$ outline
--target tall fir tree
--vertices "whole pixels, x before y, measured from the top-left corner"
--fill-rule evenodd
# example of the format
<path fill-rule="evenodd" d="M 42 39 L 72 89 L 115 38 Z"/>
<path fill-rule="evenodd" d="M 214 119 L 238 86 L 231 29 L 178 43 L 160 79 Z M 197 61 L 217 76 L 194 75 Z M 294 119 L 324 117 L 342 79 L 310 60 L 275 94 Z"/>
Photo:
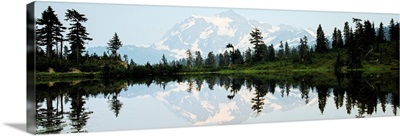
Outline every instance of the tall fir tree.
<path fill-rule="evenodd" d="M 284 54 L 285 58 L 289 58 L 291 54 L 291 50 L 290 50 L 287 40 L 285 43 L 285 56 Z"/>
<path fill-rule="evenodd" d="M 275 61 L 275 56 L 276 58 L 275 53 L 275 51 L 272 43 L 269 47 L 268 45 L 268 53 L 269 51 L 268 57 L 268 61 Z"/>
<path fill-rule="evenodd" d="M 230 43 L 229 42 L 226 46 L 227 49 L 232 49 L 229 51 L 231 59 L 230 57 L 230 60 L 233 62 L 230 64 L 235 64 L 236 58 L 237 56 L 236 55 L 234 46 Z"/>
<path fill-rule="evenodd" d="M 298 48 L 299 48 L 299 58 L 301 63 L 305 63 L 309 61 L 309 57 L 308 53 L 309 51 L 307 43 L 308 43 L 308 40 L 306 36 L 302 37 L 304 38 L 300 38 L 300 44 Z"/>
<path fill-rule="evenodd" d="M 385 34 L 384 29 L 382 21 L 379 26 L 377 37 L 377 42 L 380 43 L 386 42 L 385 41 Z"/>
<path fill-rule="evenodd" d="M 224 60 L 223 58 L 224 62 L 224 66 L 229 66 L 231 61 L 230 58 L 231 58 L 229 53 L 227 53 L 229 52 L 225 50 L 224 54 L 223 55 Z"/>
<path fill-rule="evenodd" d="M 207 56 L 207 58 L 205 64 L 205 65 L 213 67 L 215 66 L 215 54 L 214 56 L 213 52 L 209 52 Z"/>
<path fill-rule="evenodd" d="M 394 42 L 392 41 L 394 41 L 396 37 L 395 36 L 395 24 L 393 19 L 391 19 L 390 22 L 389 27 L 390 41 Z"/>
<path fill-rule="evenodd" d="M 252 57 L 253 59 L 252 55 L 252 52 L 250 48 L 248 48 L 245 53 L 245 64 L 251 64 L 252 62 Z"/>
<path fill-rule="evenodd" d="M 201 52 L 200 51 L 196 51 L 195 54 L 196 58 L 195 59 L 195 65 L 197 66 L 201 66 L 203 62 L 203 57 L 202 59 Z"/>
<path fill-rule="evenodd" d="M 339 29 L 337 29 L 336 37 L 337 39 L 337 47 L 340 48 L 344 48 L 344 43 L 341 30 Z"/>
<path fill-rule="evenodd" d="M 235 60 L 233 61 L 234 63 L 235 64 L 239 64 L 240 65 L 244 63 L 243 55 L 242 54 L 239 49 L 236 49 L 235 53 L 234 51 L 235 58 L 234 56 Z"/>
<path fill-rule="evenodd" d="M 161 63 L 164 67 L 168 65 L 168 62 L 164 54 L 162 56 Z"/>
<path fill-rule="evenodd" d="M 351 46 L 350 39 L 351 41 L 350 36 L 350 35 L 352 32 L 350 30 L 349 23 L 347 22 L 345 22 L 343 31 L 344 37 L 344 44 L 345 48 L 349 48 L 347 47 Z"/>
<path fill-rule="evenodd" d="M 281 40 L 280 43 L 278 53 L 277 55 L 279 59 L 283 59 L 284 55 L 285 55 L 283 42 Z"/>
<path fill-rule="evenodd" d="M 117 56 L 117 51 L 120 47 L 124 46 L 123 45 L 117 34 L 118 33 L 115 33 L 112 38 L 112 39 L 109 40 L 107 49 L 112 52 L 112 56 L 116 59 L 118 58 L 116 58 Z"/>
<path fill-rule="evenodd" d="M 68 40 L 70 44 L 71 55 L 70 59 L 71 58 L 77 61 L 81 58 L 82 54 L 82 51 L 83 53 L 85 49 L 84 45 L 87 41 L 91 41 L 93 39 L 87 36 L 90 34 L 86 32 L 86 27 L 84 27 L 82 23 L 86 22 L 88 20 L 85 16 L 84 14 L 80 14 L 80 13 L 73 9 L 72 10 L 68 9 L 65 16 L 66 18 L 65 20 L 70 22 L 71 27 L 68 28 L 70 31 L 67 35 Z"/>
<path fill-rule="evenodd" d="M 224 67 L 225 66 L 225 62 L 224 57 L 222 53 L 221 52 L 218 56 L 218 66 L 220 67 Z"/>
<path fill-rule="evenodd" d="M 337 29 L 335 26 L 332 36 L 331 40 L 332 38 L 332 46 L 331 44 L 332 48 L 338 48 L 338 42 L 337 33 Z"/>
<path fill-rule="evenodd" d="M 337 31 L 336 26 L 334 30 L 333 28 L 332 39 L 332 48 L 334 48 L 334 49 L 338 47 L 337 42 Z"/>
<path fill-rule="evenodd" d="M 362 67 L 361 58 L 362 54 L 365 52 L 362 47 L 364 47 L 366 43 L 365 42 L 365 38 L 364 29 L 360 19 L 356 18 L 353 18 L 353 22 L 355 23 L 356 27 L 356 29 L 351 37 L 352 38 L 353 38 L 352 44 L 353 43 L 351 47 L 349 47 L 349 56 L 350 54 L 349 64 L 350 68 L 360 68 Z"/>
<path fill-rule="evenodd" d="M 364 41 L 365 41 L 363 46 L 362 47 L 365 51 L 364 50 L 364 54 L 366 54 L 372 49 L 372 45 L 374 45 L 376 37 L 375 28 L 374 29 L 374 24 L 372 23 L 368 20 L 367 20 L 365 21 L 364 22 Z"/>
<path fill-rule="evenodd" d="M 263 60 L 265 56 L 264 57 L 265 52 L 264 54 L 265 43 L 264 43 L 262 34 L 260 30 L 256 27 L 250 34 L 252 38 L 250 39 L 250 43 L 254 45 L 254 49 L 253 62 L 259 62 Z"/>
<path fill-rule="evenodd" d="M 396 24 L 393 19 L 391 19 L 389 27 L 390 41 L 393 42 L 399 42 L 399 25 L 398 21 Z"/>
<path fill-rule="evenodd" d="M 315 52 L 316 51 L 318 53 L 323 53 L 327 51 L 326 41 L 325 39 L 325 35 L 321 26 L 322 25 L 319 25 L 317 31 L 316 46 Z"/>
<path fill-rule="evenodd" d="M 54 45 L 58 45 L 58 43 L 63 41 L 63 37 L 62 32 L 66 29 L 59 20 L 55 12 L 51 7 L 50 5 L 46 10 L 42 12 L 42 16 L 36 20 L 36 24 L 43 27 L 37 29 L 36 32 L 36 36 L 37 42 L 39 46 L 46 46 L 46 57 L 48 58 L 52 58 L 53 51 L 53 47 Z M 58 52 L 58 48 L 56 48 L 57 53 Z M 57 56 L 58 58 L 58 53 Z"/>
<path fill-rule="evenodd" d="M 192 51 L 190 49 L 186 51 L 187 57 L 187 65 L 188 67 L 192 67 L 193 65 L 193 57 L 194 59 Z"/>

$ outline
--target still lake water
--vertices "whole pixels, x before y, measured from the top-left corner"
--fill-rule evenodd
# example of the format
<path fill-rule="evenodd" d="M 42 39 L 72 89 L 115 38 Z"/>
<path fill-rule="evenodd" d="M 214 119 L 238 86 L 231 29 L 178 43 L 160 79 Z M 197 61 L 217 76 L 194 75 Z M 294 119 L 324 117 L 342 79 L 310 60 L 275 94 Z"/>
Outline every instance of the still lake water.
<path fill-rule="evenodd" d="M 390 72 L 375 73 L 353 72 L 345 74 L 321 73 L 308 74 L 304 73 L 241 75 L 215 75 L 185 76 L 116 80 L 112 79 L 98 80 L 81 80 L 66 82 L 43 82 L 36 84 L 37 112 L 37 133 L 67 133 L 101 131 L 125 130 L 155 128 L 184 127 L 218 125 L 275 122 L 349 118 L 365 118 L 383 116 L 395 116 L 399 111 L 399 76 L 398 71 Z"/>

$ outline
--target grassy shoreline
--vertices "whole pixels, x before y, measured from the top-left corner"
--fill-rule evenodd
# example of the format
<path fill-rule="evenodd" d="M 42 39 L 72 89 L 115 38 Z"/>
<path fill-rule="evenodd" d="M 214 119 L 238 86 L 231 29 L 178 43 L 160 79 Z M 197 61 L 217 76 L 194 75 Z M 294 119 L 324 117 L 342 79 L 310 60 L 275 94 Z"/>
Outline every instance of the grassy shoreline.
<path fill-rule="evenodd" d="M 334 72 L 334 69 L 322 68 L 318 68 L 296 69 L 273 69 L 261 70 L 255 69 L 231 68 L 229 69 L 222 69 L 214 71 L 187 71 L 176 73 L 176 75 L 191 75 L 214 74 L 226 75 L 233 74 L 277 74 L 300 73 L 311 73 L 315 72 L 318 73 L 325 72 L 329 73 Z M 36 79 L 40 81 L 58 80 L 63 79 L 99 79 L 103 76 L 101 72 L 51 72 L 53 73 L 47 72 L 39 72 L 37 73 L 36 74 Z M 387 67 L 377 66 L 379 67 L 367 67 L 356 69 L 346 69 L 342 72 L 361 71 L 368 72 L 366 73 L 375 72 L 381 72 L 398 71 L 398 68 L 397 70 L 393 70 L 393 68 Z"/>
<path fill-rule="evenodd" d="M 101 72 L 37 72 L 36 75 L 36 79 L 38 82 L 49 81 L 64 81 L 80 79 L 84 80 L 85 79 L 100 79 L 101 77 Z"/>

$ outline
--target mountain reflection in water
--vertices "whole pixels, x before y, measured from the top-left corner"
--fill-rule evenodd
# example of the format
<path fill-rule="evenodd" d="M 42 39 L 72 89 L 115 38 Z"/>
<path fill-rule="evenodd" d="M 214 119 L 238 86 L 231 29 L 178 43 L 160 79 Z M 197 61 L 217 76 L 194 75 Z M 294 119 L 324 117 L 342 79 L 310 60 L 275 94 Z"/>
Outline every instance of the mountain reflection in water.
<path fill-rule="evenodd" d="M 229 124 L 307 120 L 343 118 L 360 118 L 376 116 L 395 116 L 399 110 L 399 79 L 398 72 L 374 73 L 351 72 L 346 74 L 320 73 L 307 74 L 303 73 L 268 74 L 246 75 L 215 75 L 160 77 L 150 77 L 139 79 L 128 79 L 118 80 L 112 79 L 75 81 L 69 82 L 48 82 L 36 84 L 37 114 L 37 133 L 70 133 L 94 131 L 121 130 L 153 128 L 178 127 Z"/>

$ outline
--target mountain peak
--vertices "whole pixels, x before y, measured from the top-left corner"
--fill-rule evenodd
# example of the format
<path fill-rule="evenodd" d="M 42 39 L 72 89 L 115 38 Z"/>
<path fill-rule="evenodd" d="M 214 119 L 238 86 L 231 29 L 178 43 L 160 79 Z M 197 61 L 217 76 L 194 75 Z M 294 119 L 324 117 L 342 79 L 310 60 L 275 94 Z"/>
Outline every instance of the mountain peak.
<path fill-rule="evenodd" d="M 234 10 L 230 9 L 229 10 L 222 12 L 216 15 L 220 17 L 225 17 L 230 18 L 234 20 L 241 20 L 246 21 L 248 20 L 244 17 L 235 12 Z"/>

